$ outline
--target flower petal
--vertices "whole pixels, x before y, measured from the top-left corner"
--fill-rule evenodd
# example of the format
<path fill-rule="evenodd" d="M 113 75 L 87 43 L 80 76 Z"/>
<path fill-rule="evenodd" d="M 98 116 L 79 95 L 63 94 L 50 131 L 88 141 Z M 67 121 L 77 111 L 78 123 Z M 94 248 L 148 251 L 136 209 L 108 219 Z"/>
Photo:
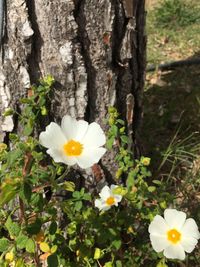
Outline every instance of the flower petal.
<path fill-rule="evenodd" d="M 102 200 L 106 201 L 111 195 L 111 191 L 109 187 L 106 185 L 102 188 L 102 189 L 100 193 L 99 194 Z"/>
<path fill-rule="evenodd" d="M 88 122 L 87 122 L 83 120 L 78 120 L 78 121 L 74 118 L 68 115 L 65 115 L 62 119 L 61 124 L 61 128 L 64 134 L 68 140 L 74 139 L 72 140 L 80 141 L 84 136 L 87 131 L 88 127 Z"/>
<path fill-rule="evenodd" d="M 102 203 L 101 199 L 96 199 L 94 203 L 96 205 L 94 206 L 98 208 L 101 209 L 102 205 Z"/>
<path fill-rule="evenodd" d="M 148 230 L 150 234 L 153 234 L 162 236 L 166 236 L 166 232 L 170 229 L 169 228 L 165 221 L 163 217 L 159 215 L 156 215 L 153 220 L 150 224 Z"/>
<path fill-rule="evenodd" d="M 170 228 L 175 228 L 180 230 L 184 224 L 186 219 L 186 213 L 182 212 L 183 211 L 178 211 L 175 209 L 166 209 L 164 212 L 164 217 L 166 221 L 166 222 Z"/>
<path fill-rule="evenodd" d="M 198 241 L 197 239 L 192 237 L 188 238 L 184 238 L 184 236 L 181 241 L 181 244 L 186 252 L 191 253 L 194 249 L 198 242 Z"/>
<path fill-rule="evenodd" d="M 112 207 L 107 205 L 106 205 L 105 201 L 104 201 L 100 199 L 96 199 L 95 202 L 95 207 L 96 207 L 100 210 L 101 210 L 105 211 L 110 209 Z"/>
<path fill-rule="evenodd" d="M 40 133 L 39 140 L 42 145 L 47 148 L 55 148 L 59 149 L 66 141 L 66 139 L 63 133 L 62 132 L 61 128 L 56 123 L 52 122 L 46 127 L 46 130 Z"/>
<path fill-rule="evenodd" d="M 121 195 L 117 195 L 115 194 L 113 195 L 115 199 L 115 202 L 117 205 L 120 201 L 121 203 L 122 197 Z"/>
<path fill-rule="evenodd" d="M 182 228 L 181 231 L 183 235 L 183 237 L 192 237 L 198 239 L 200 238 L 200 234 L 198 230 L 198 227 L 196 223 L 193 218 L 188 218 Z"/>
<path fill-rule="evenodd" d="M 84 146 L 85 147 L 92 148 L 96 148 L 104 145 L 106 141 L 106 138 L 104 133 L 100 126 L 100 125 L 95 122 L 92 122 L 88 127 L 88 129 L 83 139 L 82 138 L 82 142 Z"/>
<path fill-rule="evenodd" d="M 167 240 L 165 236 L 156 235 L 154 234 L 150 234 L 150 238 L 152 246 L 155 251 L 159 253 L 160 252 L 164 250 L 168 245 L 169 247 L 169 242 Z"/>
<path fill-rule="evenodd" d="M 62 150 L 56 149 L 48 149 L 47 152 L 53 159 L 54 161 L 58 163 L 59 162 L 66 164 L 71 166 L 77 163 L 76 158 L 74 157 L 69 157 L 65 156 L 62 152 Z"/>
<path fill-rule="evenodd" d="M 80 167 L 85 169 L 91 167 L 96 163 L 98 163 L 98 162 L 102 156 L 103 156 L 106 151 L 106 149 L 104 148 L 97 148 L 85 149 L 84 147 L 83 153 L 79 156 L 77 158 L 77 163 Z"/>
<path fill-rule="evenodd" d="M 183 248 L 180 244 L 178 245 L 171 245 L 165 248 L 164 251 L 164 256 L 170 259 L 175 259 L 184 260 L 185 258 L 185 253 Z"/>

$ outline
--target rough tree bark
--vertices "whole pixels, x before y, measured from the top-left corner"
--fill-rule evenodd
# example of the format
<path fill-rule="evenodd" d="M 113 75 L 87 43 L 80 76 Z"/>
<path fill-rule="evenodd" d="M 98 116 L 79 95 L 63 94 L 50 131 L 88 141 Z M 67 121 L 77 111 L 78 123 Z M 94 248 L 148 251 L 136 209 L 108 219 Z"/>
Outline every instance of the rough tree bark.
<path fill-rule="evenodd" d="M 4 23 L 0 63 L 0 136 L 2 141 L 6 134 L 16 128 L 16 123 L 12 117 L 2 117 L 2 113 L 6 108 L 19 106 L 19 98 L 26 95 L 31 83 L 35 83 L 40 78 L 48 74 L 53 75 L 57 82 L 55 87 L 51 110 L 55 121 L 59 121 L 65 113 L 80 118 L 84 118 L 89 121 L 97 121 L 102 125 L 107 113 L 108 107 L 115 104 L 125 120 L 129 112 L 133 111 L 133 121 L 131 125 L 133 132 L 133 140 L 140 120 L 142 104 L 141 99 L 144 82 L 146 38 L 144 30 L 145 22 L 144 0 L 12 0 L 6 0 L 4 8 Z M 109 173 L 113 171 L 109 165 L 109 161 L 114 156 L 107 153 L 101 161 Z"/>

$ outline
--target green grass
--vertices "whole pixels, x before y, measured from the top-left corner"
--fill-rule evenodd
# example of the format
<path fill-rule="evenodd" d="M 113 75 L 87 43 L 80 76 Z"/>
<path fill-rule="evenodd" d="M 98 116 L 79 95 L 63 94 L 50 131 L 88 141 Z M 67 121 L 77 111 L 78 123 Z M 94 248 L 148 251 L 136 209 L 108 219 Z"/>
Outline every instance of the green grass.
<path fill-rule="evenodd" d="M 186 1 L 180 0 L 164 0 L 156 7 L 154 11 L 155 15 L 155 25 L 160 28 L 176 29 L 176 28 L 189 26 L 200 21 L 200 7 L 195 5 L 190 1 L 190 2 L 186 3 Z"/>
<path fill-rule="evenodd" d="M 147 59 L 149 63 L 159 63 L 165 61 L 176 60 L 181 58 L 185 58 L 189 57 L 194 56 L 199 53 L 200 41 L 199 27 L 200 27 L 200 0 L 163 0 L 153 9 L 147 10 L 147 26 L 148 42 Z"/>

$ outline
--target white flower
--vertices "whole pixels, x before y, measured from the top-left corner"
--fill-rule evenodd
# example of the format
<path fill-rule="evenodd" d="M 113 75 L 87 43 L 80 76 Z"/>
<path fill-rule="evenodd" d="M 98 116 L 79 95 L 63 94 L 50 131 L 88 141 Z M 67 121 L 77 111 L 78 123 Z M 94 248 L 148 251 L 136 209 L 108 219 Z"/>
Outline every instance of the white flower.
<path fill-rule="evenodd" d="M 113 190 L 119 186 L 115 185 L 111 185 L 110 189 L 107 185 L 105 186 L 104 186 L 99 194 L 100 198 L 95 200 L 95 207 L 96 207 L 100 210 L 105 210 L 103 211 L 110 209 L 112 205 L 117 206 L 119 205 L 117 204 L 121 201 L 122 197 L 123 196 L 113 193 Z"/>
<path fill-rule="evenodd" d="M 158 252 L 164 251 L 165 258 L 185 260 L 185 252 L 189 253 L 193 251 L 197 243 L 200 236 L 196 222 L 192 218 L 186 219 L 186 213 L 172 209 L 166 209 L 164 212 L 164 218 L 159 215 L 156 215 L 153 220 L 149 226 L 149 230 L 151 243 L 155 251 Z"/>
<path fill-rule="evenodd" d="M 40 134 L 39 138 L 40 142 L 44 147 L 48 148 L 47 153 L 53 158 L 55 162 L 61 162 L 71 166 L 71 165 L 78 164 L 82 168 L 88 168 L 99 161 L 106 151 L 106 149 L 102 147 L 106 142 L 106 138 L 104 133 L 99 124 L 95 122 L 90 124 L 83 120 L 77 120 L 67 115 L 62 118 L 61 127 L 52 121 L 47 127 L 45 131 Z"/>

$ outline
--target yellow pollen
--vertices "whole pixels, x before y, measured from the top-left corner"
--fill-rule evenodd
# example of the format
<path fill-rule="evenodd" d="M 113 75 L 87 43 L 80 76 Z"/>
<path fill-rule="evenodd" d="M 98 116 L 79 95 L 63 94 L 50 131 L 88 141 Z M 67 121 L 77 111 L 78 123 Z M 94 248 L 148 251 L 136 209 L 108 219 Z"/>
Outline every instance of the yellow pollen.
<path fill-rule="evenodd" d="M 181 240 L 181 233 L 175 229 L 172 229 L 168 231 L 167 234 L 167 238 L 171 243 L 176 244 Z"/>
<path fill-rule="evenodd" d="M 63 148 L 66 155 L 69 156 L 80 156 L 83 150 L 83 145 L 80 143 L 76 141 L 72 140 L 69 141 L 65 144 L 64 144 Z"/>
<path fill-rule="evenodd" d="M 110 206 L 114 204 L 115 202 L 115 201 L 114 197 L 109 197 L 108 199 L 107 197 L 106 204 Z"/>

